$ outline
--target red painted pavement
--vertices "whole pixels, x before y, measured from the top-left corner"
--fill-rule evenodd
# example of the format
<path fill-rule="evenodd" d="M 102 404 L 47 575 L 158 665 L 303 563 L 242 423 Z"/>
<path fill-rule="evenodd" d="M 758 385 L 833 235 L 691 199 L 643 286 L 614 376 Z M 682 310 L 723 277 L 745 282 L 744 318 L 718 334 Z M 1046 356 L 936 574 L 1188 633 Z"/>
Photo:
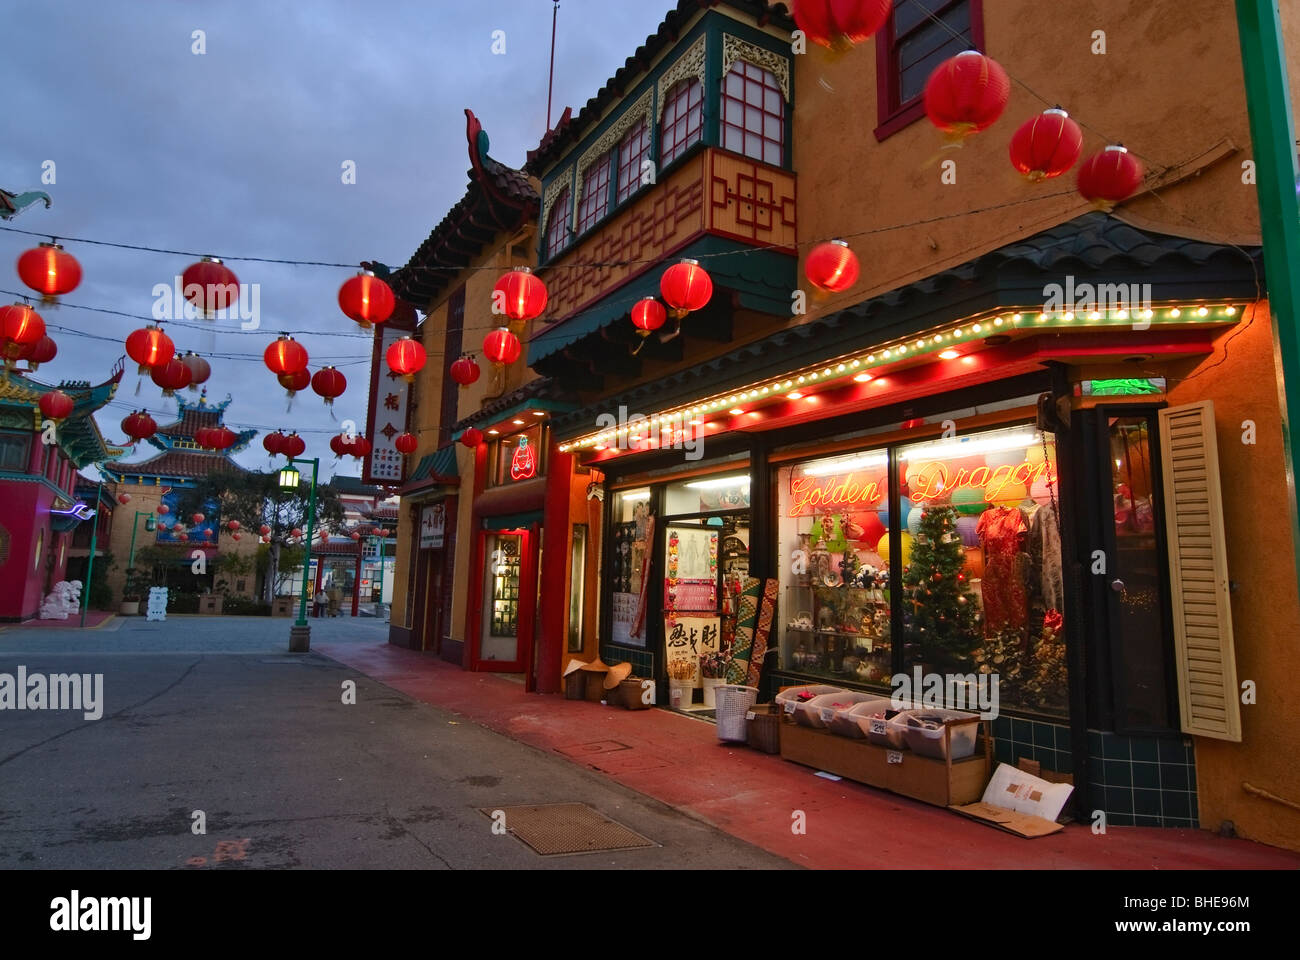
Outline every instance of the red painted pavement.
<path fill-rule="evenodd" d="M 848 781 L 827 781 L 808 768 L 741 746 L 719 743 L 714 725 L 664 710 L 633 711 L 525 692 L 522 682 L 491 674 L 467 672 L 427 654 L 388 645 L 317 645 L 312 648 L 416 699 L 455 712 L 490 729 L 601 772 L 617 782 L 703 820 L 740 839 L 811 868 L 1090 869 L 1300 869 L 1300 854 L 1196 830 L 1112 826 L 1105 835 L 1094 835 L 1088 825 L 1070 825 L 1050 836 L 1029 841 L 968 820 L 945 810 Z M 806 814 L 807 835 L 792 834 L 792 813 L 800 809 Z"/>
<path fill-rule="evenodd" d="M 72 628 L 81 628 L 81 612 L 77 611 L 65 620 L 53 619 L 47 620 L 33 619 L 1 626 L 25 628 L 30 629 L 57 629 L 64 630 Z M 93 629 L 101 626 L 109 620 L 116 616 L 114 612 L 91 610 L 87 612 L 86 629 Z"/>

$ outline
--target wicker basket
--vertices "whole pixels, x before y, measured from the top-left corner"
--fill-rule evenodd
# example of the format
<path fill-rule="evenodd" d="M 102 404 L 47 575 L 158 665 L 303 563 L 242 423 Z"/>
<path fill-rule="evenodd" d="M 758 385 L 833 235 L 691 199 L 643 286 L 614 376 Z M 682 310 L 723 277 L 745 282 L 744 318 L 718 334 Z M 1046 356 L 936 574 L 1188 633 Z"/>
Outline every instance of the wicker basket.
<path fill-rule="evenodd" d="M 748 746 L 768 754 L 776 754 L 780 752 L 779 733 L 780 735 L 781 711 L 773 704 L 754 705 L 747 715 L 746 729 Z"/>
<path fill-rule="evenodd" d="M 581 670 L 577 670 L 564 677 L 564 691 L 565 699 L 570 700 L 580 700 L 584 699 L 585 691 L 585 673 Z"/>
<path fill-rule="evenodd" d="M 605 698 L 605 691 L 603 685 L 606 674 L 602 671 L 581 670 L 577 671 L 585 676 L 585 700 L 598 703 Z"/>
<path fill-rule="evenodd" d="M 641 686 L 644 678 L 630 677 L 621 681 L 619 688 L 620 698 L 623 707 L 629 710 L 640 710 L 649 709 L 652 704 L 642 702 L 642 696 L 643 692 Z"/>
<path fill-rule="evenodd" d="M 725 684 L 718 687 L 716 691 L 717 706 L 716 711 L 717 733 L 719 740 L 743 743 L 747 741 L 746 722 L 746 714 L 753 707 L 759 692 L 757 688 L 741 685 Z"/>

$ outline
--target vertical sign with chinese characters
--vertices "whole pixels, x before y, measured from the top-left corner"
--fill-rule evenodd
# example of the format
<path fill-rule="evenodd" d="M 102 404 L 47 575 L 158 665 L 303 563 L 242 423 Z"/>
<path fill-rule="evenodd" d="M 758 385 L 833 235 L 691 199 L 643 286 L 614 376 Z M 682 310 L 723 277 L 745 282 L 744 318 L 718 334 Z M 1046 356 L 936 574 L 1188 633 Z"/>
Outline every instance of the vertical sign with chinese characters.
<path fill-rule="evenodd" d="M 668 675 L 674 677 L 673 663 L 683 662 L 690 665 L 684 669 L 687 675 L 693 676 L 695 685 L 700 686 L 699 659 L 719 652 L 719 620 L 718 616 L 706 617 L 685 616 L 681 617 L 666 616 L 664 628 L 666 659 L 669 666 Z"/>
<path fill-rule="evenodd" d="M 416 312 L 410 304 L 399 300 L 391 318 L 376 328 L 371 365 L 371 377 L 366 435 L 373 447 L 364 461 L 362 478 L 364 482 L 382 485 L 400 484 L 405 476 L 405 458 L 395 447 L 396 438 L 408 430 L 411 384 L 407 384 L 400 375 L 389 369 L 385 359 L 388 348 L 401 337 L 412 334 L 416 329 Z"/>

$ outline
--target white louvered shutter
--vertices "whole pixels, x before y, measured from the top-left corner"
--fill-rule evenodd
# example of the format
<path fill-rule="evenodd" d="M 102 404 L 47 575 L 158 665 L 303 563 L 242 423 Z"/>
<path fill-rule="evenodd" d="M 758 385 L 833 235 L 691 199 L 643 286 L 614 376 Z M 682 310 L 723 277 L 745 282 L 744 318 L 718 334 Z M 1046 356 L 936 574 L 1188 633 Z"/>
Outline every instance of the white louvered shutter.
<path fill-rule="evenodd" d="M 1189 734 L 1233 741 L 1241 741 L 1240 703 L 1238 693 L 1213 402 L 1209 400 L 1159 411 L 1174 635 L 1182 732 Z"/>

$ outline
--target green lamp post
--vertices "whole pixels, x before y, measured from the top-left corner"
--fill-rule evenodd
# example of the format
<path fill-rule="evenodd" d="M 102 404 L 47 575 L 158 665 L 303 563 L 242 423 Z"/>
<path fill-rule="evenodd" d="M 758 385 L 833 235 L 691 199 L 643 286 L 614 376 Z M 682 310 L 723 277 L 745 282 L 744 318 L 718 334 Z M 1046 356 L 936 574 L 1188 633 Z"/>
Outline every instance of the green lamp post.
<path fill-rule="evenodd" d="M 300 463 L 312 465 L 303 566 L 303 578 L 298 618 L 291 628 L 289 652 L 308 652 L 310 647 L 310 628 L 306 614 L 311 554 L 314 532 L 319 459 L 291 458 L 279 472 L 279 485 L 282 490 L 298 491 L 301 481 L 301 473 L 292 465 Z"/>

